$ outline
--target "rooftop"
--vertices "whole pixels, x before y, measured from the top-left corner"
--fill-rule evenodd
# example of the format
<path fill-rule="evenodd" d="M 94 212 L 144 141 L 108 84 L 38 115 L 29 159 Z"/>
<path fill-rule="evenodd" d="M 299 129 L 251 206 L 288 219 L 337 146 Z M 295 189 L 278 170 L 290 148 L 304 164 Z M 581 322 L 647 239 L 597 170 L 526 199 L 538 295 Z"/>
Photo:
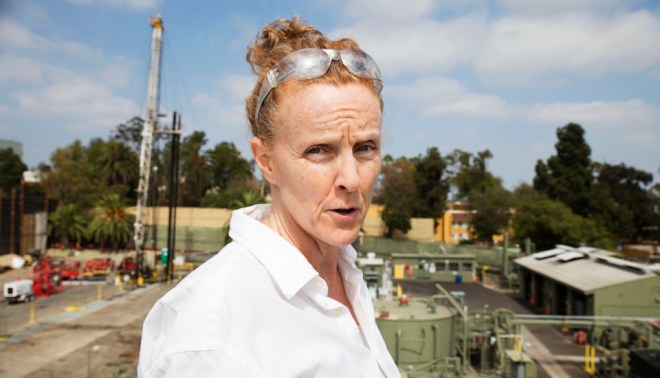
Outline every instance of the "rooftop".
<path fill-rule="evenodd" d="M 536 253 L 528 256 L 516 259 L 515 263 L 536 273 L 544 276 L 588 294 L 605 287 L 654 277 L 660 275 L 660 268 L 659 264 L 647 265 L 632 262 L 611 256 L 612 252 L 589 247 L 574 248 L 569 246 L 557 245 L 555 249 Z"/>

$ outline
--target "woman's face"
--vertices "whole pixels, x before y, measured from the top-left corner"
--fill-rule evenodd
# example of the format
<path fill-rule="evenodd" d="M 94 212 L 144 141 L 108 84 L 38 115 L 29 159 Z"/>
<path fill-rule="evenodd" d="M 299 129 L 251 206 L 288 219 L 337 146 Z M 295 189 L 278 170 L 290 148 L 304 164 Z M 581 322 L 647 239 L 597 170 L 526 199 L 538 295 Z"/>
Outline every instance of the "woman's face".
<path fill-rule="evenodd" d="M 381 168 L 380 148 L 381 144 L 381 115 L 379 99 L 369 88 L 360 84 L 349 84 L 338 87 L 324 84 L 283 88 L 277 110 L 275 135 L 270 151 L 259 156 L 255 150 L 255 155 L 264 175 L 273 188 L 273 206 L 275 214 L 281 215 L 287 232 L 302 232 L 312 237 L 315 241 L 337 246 L 350 244 L 356 239 L 371 202 L 372 189 Z"/>

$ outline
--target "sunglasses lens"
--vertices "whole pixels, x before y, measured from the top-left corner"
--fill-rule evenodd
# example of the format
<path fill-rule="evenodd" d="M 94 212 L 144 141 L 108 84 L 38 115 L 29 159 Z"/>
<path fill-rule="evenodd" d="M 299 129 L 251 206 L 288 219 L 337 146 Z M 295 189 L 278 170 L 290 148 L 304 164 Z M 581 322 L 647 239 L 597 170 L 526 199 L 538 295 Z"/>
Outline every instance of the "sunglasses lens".
<path fill-rule="evenodd" d="M 340 51 L 342 62 L 345 67 L 350 70 L 352 74 L 359 77 L 377 80 L 381 80 L 380 72 L 376 64 L 370 56 L 360 50 L 342 50 Z"/>
<path fill-rule="evenodd" d="M 326 73 L 331 63 L 331 59 L 323 50 L 315 49 L 304 49 L 294 52 L 283 59 L 277 64 L 279 74 L 278 78 L 278 82 L 282 82 L 288 80 L 302 80 L 320 77 Z"/>
<path fill-rule="evenodd" d="M 267 80 L 263 81 L 257 101 L 255 116 L 258 120 L 260 108 L 270 91 L 280 83 L 291 80 L 302 80 L 311 79 L 323 76 L 328 70 L 333 59 L 337 59 L 338 54 L 344 66 L 355 76 L 372 80 L 378 92 L 382 91 L 382 82 L 380 72 L 377 65 L 369 55 L 362 51 L 356 49 L 334 50 L 327 50 L 312 48 L 308 48 L 295 51 L 281 59 L 268 73 Z"/>

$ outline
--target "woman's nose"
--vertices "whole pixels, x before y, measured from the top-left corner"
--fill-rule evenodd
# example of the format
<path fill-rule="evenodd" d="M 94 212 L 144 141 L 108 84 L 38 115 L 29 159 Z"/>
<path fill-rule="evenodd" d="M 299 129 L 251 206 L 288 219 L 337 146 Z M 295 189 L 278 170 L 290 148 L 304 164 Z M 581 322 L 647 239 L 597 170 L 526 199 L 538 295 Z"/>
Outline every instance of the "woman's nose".
<path fill-rule="evenodd" d="M 355 157 L 351 152 L 350 156 L 347 156 L 339 160 L 339 163 L 337 179 L 337 187 L 343 191 L 349 192 L 353 192 L 357 190 L 360 182 L 359 169 L 358 163 Z"/>

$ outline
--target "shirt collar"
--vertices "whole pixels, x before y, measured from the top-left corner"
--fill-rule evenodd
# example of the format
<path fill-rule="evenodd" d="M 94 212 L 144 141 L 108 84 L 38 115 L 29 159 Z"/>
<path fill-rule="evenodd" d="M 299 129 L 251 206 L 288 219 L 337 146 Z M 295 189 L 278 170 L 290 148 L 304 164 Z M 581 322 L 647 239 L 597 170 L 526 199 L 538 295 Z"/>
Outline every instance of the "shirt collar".
<path fill-rule="evenodd" d="M 233 211 L 230 223 L 230 230 L 229 235 L 234 241 L 243 246 L 264 266 L 286 297 L 290 299 L 311 280 L 319 276 L 300 251 L 274 231 L 260 221 L 270 212 L 270 205 L 265 205 L 257 205 Z"/>

